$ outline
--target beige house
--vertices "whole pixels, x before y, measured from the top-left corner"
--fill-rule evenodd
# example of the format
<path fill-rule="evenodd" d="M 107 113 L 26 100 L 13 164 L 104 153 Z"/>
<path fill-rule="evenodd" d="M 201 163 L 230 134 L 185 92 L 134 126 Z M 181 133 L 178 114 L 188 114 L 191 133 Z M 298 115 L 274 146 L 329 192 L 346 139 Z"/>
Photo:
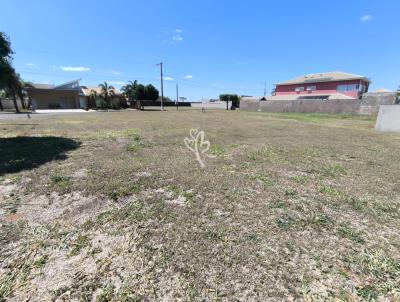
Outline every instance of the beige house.
<path fill-rule="evenodd" d="M 102 92 L 100 87 L 96 86 L 80 86 L 81 90 L 81 94 L 79 95 L 80 103 L 86 105 L 82 108 L 88 107 L 92 108 L 93 107 L 101 107 L 101 105 L 102 99 L 99 97 L 101 93 Z M 122 94 L 122 92 L 117 89 L 113 89 L 114 93 L 114 97 L 110 100 L 110 104 L 117 105 L 119 104 Z M 98 98 L 94 99 L 92 98 L 92 92 L 95 92 Z"/>
<path fill-rule="evenodd" d="M 29 97 L 30 97 L 33 109 L 71 109 L 101 107 L 101 98 L 99 97 L 94 101 L 91 97 L 91 90 L 95 91 L 99 95 L 101 94 L 101 88 L 99 87 L 80 86 L 79 79 L 55 86 L 46 84 L 33 84 L 33 88 L 29 88 L 27 89 Z M 121 94 L 120 90 L 114 89 L 115 94 L 110 103 L 118 106 Z"/>

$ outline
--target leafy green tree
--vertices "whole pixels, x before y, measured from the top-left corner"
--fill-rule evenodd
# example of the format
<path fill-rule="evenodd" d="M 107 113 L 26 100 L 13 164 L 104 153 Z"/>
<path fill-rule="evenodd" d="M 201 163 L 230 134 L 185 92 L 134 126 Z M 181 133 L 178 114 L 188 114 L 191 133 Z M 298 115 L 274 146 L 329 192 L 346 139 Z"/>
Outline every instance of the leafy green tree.
<path fill-rule="evenodd" d="M 0 58 L 6 58 L 11 59 L 11 54 L 12 56 L 13 52 L 11 48 L 11 44 L 9 39 L 7 35 L 3 32 L 0 32 Z"/>
<path fill-rule="evenodd" d="M 135 80 L 134 82 L 130 81 L 127 85 L 123 86 L 121 89 L 124 93 L 130 102 L 134 102 L 134 107 L 140 110 L 141 106 L 141 105 L 140 101 L 143 100 L 145 95 L 144 86 L 140 84 Z"/>
<path fill-rule="evenodd" d="M 175 101 L 173 100 L 167 96 L 164 95 L 163 97 L 164 103 L 173 102 Z M 157 97 L 159 98 L 156 100 L 161 101 L 161 97 Z"/>
<path fill-rule="evenodd" d="M 23 108 L 26 108 L 24 101 L 26 94 L 27 96 L 26 88 L 32 86 L 31 84 L 22 80 L 19 75 L 11 65 L 12 57 L 13 52 L 11 47 L 11 43 L 8 37 L 4 32 L 0 32 L 0 88 L 12 97 L 14 103 L 15 109 L 18 114 L 19 110 L 17 100 L 17 96 L 20 98 Z M 0 105 L 0 109 L 3 110 L 2 105 Z"/>
<path fill-rule="evenodd" d="M 232 107 L 239 107 L 240 99 L 240 98 L 238 95 L 234 94 L 221 94 L 219 97 L 220 100 L 226 102 L 226 109 L 229 110 L 229 102 L 233 103 L 232 104 Z"/>
<path fill-rule="evenodd" d="M 131 83 L 121 87 L 121 90 L 128 100 L 131 101 L 132 99 L 132 86 L 131 82 L 132 84 L 131 80 L 130 82 Z"/>
<path fill-rule="evenodd" d="M 150 84 L 145 87 L 145 95 L 147 100 L 156 101 L 158 99 L 159 95 L 159 91 L 151 84 Z"/>
<path fill-rule="evenodd" d="M 151 100 L 154 101 L 158 99 L 159 95 L 159 91 L 151 84 L 146 85 L 140 84 L 135 80 L 134 82 L 130 81 L 127 85 L 123 86 L 121 89 L 129 101 L 134 101 L 135 103 L 135 108 L 140 109 L 141 109 L 142 105 L 141 106 L 141 101 L 147 100 Z"/>
<path fill-rule="evenodd" d="M 128 99 L 129 101 L 134 100 L 134 93 L 138 85 L 136 79 L 134 82 L 130 81 L 129 82 L 127 85 L 121 87 L 121 90 Z"/>
<path fill-rule="evenodd" d="M 101 88 L 101 92 L 100 95 L 103 99 L 108 107 L 110 107 L 110 101 L 115 95 L 115 88 L 107 83 L 108 82 L 105 82 L 97 86 Z"/>
<path fill-rule="evenodd" d="M 13 73 L 16 71 L 12 68 L 11 63 L 12 58 L 11 56 L 13 53 L 10 41 L 8 37 L 5 33 L 1 32 L 0 33 L 0 89 L 5 89 L 6 87 L 9 83 Z"/>

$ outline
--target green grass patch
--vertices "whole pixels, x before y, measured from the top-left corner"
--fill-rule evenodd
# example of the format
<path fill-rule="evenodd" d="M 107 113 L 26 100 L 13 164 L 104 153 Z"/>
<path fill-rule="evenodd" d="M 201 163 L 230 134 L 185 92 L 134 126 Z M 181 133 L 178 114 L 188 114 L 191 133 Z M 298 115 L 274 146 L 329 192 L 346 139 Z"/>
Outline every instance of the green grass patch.
<path fill-rule="evenodd" d="M 365 242 L 363 238 L 362 237 L 362 232 L 360 232 L 352 228 L 348 225 L 343 223 L 338 227 L 338 231 L 341 236 L 357 243 L 363 243 Z"/>
<path fill-rule="evenodd" d="M 195 194 L 193 191 L 186 191 L 182 193 L 183 197 L 185 197 L 188 202 L 192 202 L 194 200 Z"/>
<path fill-rule="evenodd" d="M 97 296 L 96 301 L 99 302 L 109 302 L 113 300 L 114 296 L 114 287 L 111 285 L 109 285 L 102 289 L 101 293 Z"/>
<path fill-rule="evenodd" d="M 285 196 L 292 197 L 297 195 L 297 191 L 294 189 L 288 188 L 287 187 L 284 191 Z"/>
<path fill-rule="evenodd" d="M 357 292 L 359 296 L 368 301 L 376 301 L 380 296 L 384 296 L 391 293 L 394 294 L 400 287 L 400 262 L 378 250 L 375 251 L 367 250 L 362 253 L 353 257 L 345 259 L 357 273 L 362 275 L 364 281 L 356 287 Z"/>
<path fill-rule="evenodd" d="M 298 175 L 290 177 L 290 180 L 298 184 L 304 184 L 306 183 L 308 179 L 307 176 Z"/>
<path fill-rule="evenodd" d="M 132 134 L 128 137 L 131 137 L 133 141 L 126 146 L 127 151 L 134 153 L 138 153 L 145 145 L 142 140 L 141 136 L 138 134 Z"/>
<path fill-rule="evenodd" d="M 12 281 L 10 277 L 5 277 L 0 279 L 0 300 L 1 302 L 6 301 L 6 298 L 11 294 L 12 288 Z"/>
<path fill-rule="evenodd" d="M 257 181 L 262 184 L 268 187 L 274 185 L 274 181 L 270 178 L 265 176 L 265 175 L 260 174 L 256 174 L 251 176 L 252 179 Z"/>
<path fill-rule="evenodd" d="M 111 188 L 107 190 L 107 196 L 111 198 L 112 200 L 116 201 L 120 198 L 134 194 L 140 192 L 140 186 L 137 184 L 123 184 L 119 185 L 115 184 L 114 186 L 111 186 Z"/>
<path fill-rule="evenodd" d="M 71 187 L 72 185 L 72 181 L 70 177 L 62 176 L 58 175 L 54 175 L 50 177 L 51 182 L 56 186 L 61 189 L 67 189 Z"/>
<path fill-rule="evenodd" d="M 343 166 L 339 165 L 331 165 L 333 166 L 326 167 L 322 169 L 321 168 L 320 174 L 326 177 L 336 177 L 340 176 L 345 175 L 347 174 L 345 169 Z"/>
<path fill-rule="evenodd" d="M 131 203 L 125 206 L 101 213 L 97 216 L 96 223 L 98 225 L 102 225 L 107 223 L 111 223 L 121 221 L 143 222 L 156 217 L 162 213 L 164 208 L 164 203 L 159 202 L 155 202 L 151 204 L 147 204 L 143 202 L 137 202 Z"/>
<path fill-rule="evenodd" d="M 219 156 L 223 156 L 225 153 L 225 149 L 223 145 L 219 144 L 211 144 L 208 152 L 213 155 Z"/>
<path fill-rule="evenodd" d="M 43 255 L 36 259 L 33 263 L 33 267 L 37 268 L 41 268 L 44 267 L 47 261 L 48 257 L 47 255 Z"/>
<path fill-rule="evenodd" d="M 313 213 L 312 215 L 301 221 L 304 226 L 306 226 L 308 225 L 318 229 L 321 228 L 328 228 L 334 225 L 334 221 L 327 215 L 322 213 Z"/>
<path fill-rule="evenodd" d="M 90 240 L 88 236 L 86 235 L 79 235 L 76 240 L 72 245 L 72 248 L 69 254 L 69 256 L 75 256 L 79 254 L 82 249 L 89 246 L 90 244 Z"/>
<path fill-rule="evenodd" d="M 319 192 L 325 195 L 332 197 L 339 197 L 341 196 L 341 192 L 330 186 L 324 185 L 326 186 L 322 186 L 319 188 Z"/>

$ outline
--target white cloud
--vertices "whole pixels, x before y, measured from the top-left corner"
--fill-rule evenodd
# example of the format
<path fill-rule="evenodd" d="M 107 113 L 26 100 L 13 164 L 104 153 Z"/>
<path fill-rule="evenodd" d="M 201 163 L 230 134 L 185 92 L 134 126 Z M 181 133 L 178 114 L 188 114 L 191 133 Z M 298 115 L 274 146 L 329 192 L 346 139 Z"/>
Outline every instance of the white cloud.
<path fill-rule="evenodd" d="M 168 30 L 164 31 L 165 35 L 169 38 L 162 41 L 167 42 L 168 42 L 172 44 L 180 42 L 184 40 L 183 33 L 184 32 L 182 29 L 176 28 L 178 29 Z"/>
<path fill-rule="evenodd" d="M 170 81 L 174 80 L 174 78 L 167 76 L 163 78 L 165 79 L 163 80 Z"/>
<path fill-rule="evenodd" d="M 110 71 L 110 72 L 115 75 L 120 75 L 121 73 L 117 71 L 113 70 Z"/>
<path fill-rule="evenodd" d="M 35 66 L 37 64 L 32 63 L 28 63 L 25 65 L 30 66 Z"/>
<path fill-rule="evenodd" d="M 187 75 L 183 78 L 187 79 L 191 79 L 194 77 L 191 75 Z"/>
<path fill-rule="evenodd" d="M 115 85 L 125 85 L 126 83 L 122 81 L 108 81 L 108 83 Z"/>
<path fill-rule="evenodd" d="M 60 69 L 64 71 L 71 72 L 80 72 L 89 71 L 90 69 L 91 68 L 78 66 L 77 67 L 67 66 L 61 66 Z"/>
<path fill-rule="evenodd" d="M 183 30 L 178 28 L 177 29 L 169 30 L 165 30 L 165 34 L 168 35 L 179 34 L 183 33 Z"/>
<path fill-rule="evenodd" d="M 175 41 L 182 41 L 183 39 L 184 38 L 180 35 L 175 35 L 171 38 Z"/>
<path fill-rule="evenodd" d="M 365 22 L 367 22 L 373 19 L 373 16 L 369 14 L 365 15 L 360 18 L 360 21 Z"/>

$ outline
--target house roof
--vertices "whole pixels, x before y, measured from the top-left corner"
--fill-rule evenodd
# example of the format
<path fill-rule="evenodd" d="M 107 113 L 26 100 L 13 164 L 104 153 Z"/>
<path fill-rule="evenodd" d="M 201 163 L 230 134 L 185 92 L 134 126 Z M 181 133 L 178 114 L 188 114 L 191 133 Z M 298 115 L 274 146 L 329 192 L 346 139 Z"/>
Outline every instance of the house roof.
<path fill-rule="evenodd" d="M 80 86 L 82 91 L 85 96 L 90 96 L 92 90 L 99 94 L 101 93 L 101 87 L 95 86 Z M 116 89 L 113 89 L 116 96 L 122 94 L 120 90 Z"/>
<path fill-rule="evenodd" d="M 81 79 L 75 79 L 77 80 L 68 81 L 70 82 L 63 83 L 54 87 L 54 89 L 62 88 L 66 86 L 68 87 L 65 89 L 69 89 L 68 85 L 69 87 L 72 84 L 76 84 L 74 85 L 79 86 L 79 81 L 80 83 Z"/>
<path fill-rule="evenodd" d="M 338 71 L 333 71 L 335 72 L 327 72 L 312 74 L 310 74 L 302 76 L 286 81 L 275 84 L 276 85 L 284 85 L 299 84 L 303 84 L 321 82 L 327 82 L 347 80 L 356 80 L 360 79 L 369 82 L 371 81 L 368 78 L 364 76 L 347 73 Z"/>
<path fill-rule="evenodd" d="M 54 87 L 54 85 L 50 84 L 44 84 L 36 83 L 32 83 L 33 88 L 40 89 L 53 89 Z"/>
<path fill-rule="evenodd" d="M 83 95 L 88 96 L 90 96 L 92 90 L 96 91 L 98 95 L 99 94 L 101 93 L 101 88 L 97 86 L 76 86 L 79 88 L 70 88 L 69 86 L 72 84 L 78 84 L 81 79 L 77 79 L 72 81 L 55 86 L 50 84 L 46 84 L 34 83 L 32 84 L 33 88 L 27 88 L 32 91 L 33 90 L 48 90 L 65 91 L 69 91 L 67 90 L 75 91 L 73 90 L 80 92 L 80 90 L 82 91 Z M 123 93 L 120 90 L 115 88 L 114 90 L 113 88 L 115 95 L 119 96 Z"/>

